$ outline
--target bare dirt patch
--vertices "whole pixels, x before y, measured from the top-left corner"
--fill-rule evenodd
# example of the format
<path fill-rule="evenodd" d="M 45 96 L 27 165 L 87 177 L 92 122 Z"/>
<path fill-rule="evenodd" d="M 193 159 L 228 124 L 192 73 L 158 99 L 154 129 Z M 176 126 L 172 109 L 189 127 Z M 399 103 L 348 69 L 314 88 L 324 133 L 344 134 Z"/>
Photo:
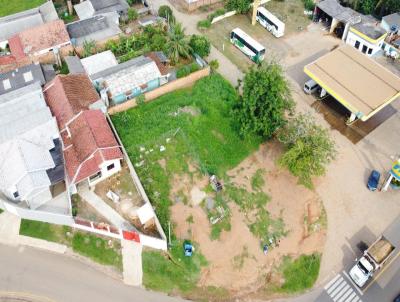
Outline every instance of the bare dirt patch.
<path fill-rule="evenodd" d="M 261 146 L 259 150 L 250 156 L 234 169 L 228 172 L 230 179 L 231 185 L 243 187 L 248 191 L 252 191 L 251 178 L 258 170 L 263 169 L 264 183 L 261 190 L 271 196 L 271 201 L 268 202 L 266 207 L 272 218 L 282 217 L 288 235 L 283 238 L 265 256 L 262 250 L 262 243 L 249 229 L 246 216 L 235 203 L 229 202 L 231 231 L 222 231 L 219 241 L 210 239 L 211 226 L 205 210 L 199 206 L 190 206 L 179 202 L 171 207 L 172 219 L 176 225 L 174 231 L 178 238 L 192 240 L 198 243 L 202 254 L 207 258 L 209 265 L 203 270 L 199 286 L 213 286 L 226 288 L 233 296 L 240 296 L 248 294 L 262 288 L 266 283 L 266 275 L 270 280 L 274 279 L 274 268 L 278 266 L 283 256 L 288 255 L 296 257 L 302 254 L 309 254 L 322 251 L 325 241 L 325 225 L 321 213 L 324 213 L 322 204 L 316 193 L 298 185 L 296 179 L 288 171 L 279 169 L 276 165 L 276 161 L 281 152 L 279 146 L 275 141 Z M 186 192 L 190 193 L 188 185 Z M 275 276 L 278 281 L 280 276 Z"/>

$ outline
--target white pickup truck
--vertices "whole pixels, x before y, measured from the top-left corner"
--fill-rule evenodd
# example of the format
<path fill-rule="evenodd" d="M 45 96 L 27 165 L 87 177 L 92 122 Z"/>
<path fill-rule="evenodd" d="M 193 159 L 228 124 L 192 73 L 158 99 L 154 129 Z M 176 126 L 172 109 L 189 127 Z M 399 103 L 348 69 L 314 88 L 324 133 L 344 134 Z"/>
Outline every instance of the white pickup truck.
<path fill-rule="evenodd" d="M 362 287 L 365 285 L 368 280 L 372 277 L 375 272 L 379 270 L 390 257 L 396 248 L 383 236 L 380 236 L 364 253 L 363 255 L 352 268 L 349 273 L 350 276 L 357 286 Z"/>

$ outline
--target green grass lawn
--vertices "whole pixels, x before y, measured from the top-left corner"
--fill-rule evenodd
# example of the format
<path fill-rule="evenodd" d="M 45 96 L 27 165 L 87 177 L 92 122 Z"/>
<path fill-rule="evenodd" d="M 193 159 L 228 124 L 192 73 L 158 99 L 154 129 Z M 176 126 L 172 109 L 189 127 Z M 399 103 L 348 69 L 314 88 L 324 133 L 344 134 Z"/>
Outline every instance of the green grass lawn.
<path fill-rule="evenodd" d="M 151 200 L 156 209 L 157 215 L 165 230 L 169 219 L 169 207 L 171 203 L 169 199 L 170 185 L 170 180 L 174 174 L 189 173 L 189 163 L 193 163 L 203 173 L 216 174 L 222 178 L 226 171 L 234 167 L 258 147 L 261 141 L 255 137 L 241 139 L 234 128 L 234 121 L 230 113 L 233 105 L 238 96 L 233 87 L 219 75 L 213 75 L 200 80 L 190 89 L 179 90 L 161 97 L 153 101 L 113 116 L 112 120 Z M 165 160 L 165 168 L 160 163 L 161 159 Z M 160 151 L 161 146 L 167 147 L 165 151 Z"/>
<path fill-rule="evenodd" d="M 20 235 L 23 235 L 49 241 L 63 244 L 72 247 L 73 251 L 87 257 L 100 264 L 113 266 L 122 272 L 122 256 L 120 250 L 120 244 L 118 240 L 113 240 L 113 247 L 109 248 L 107 243 L 109 239 L 105 239 L 89 233 L 77 231 L 73 231 L 70 227 L 51 224 L 43 222 L 22 219 L 20 227 Z M 67 236 L 67 232 L 71 232 L 71 237 Z"/>
<path fill-rule="evenodd" d="M 285 280 L 284 284 L 277 291 L 288 293 L 292 293 L 301 292 L 312 287 L 317 279 L 318 277 L 320 265 L 320 254 L 313 254 L 311 255 L 302 255 L 298 258 L 294 260 L 288 257 L 285 258 L 280 268 L 281 271 Z"/>
<path fill-rule="evenodd" d="M 145 251 L 142 253 L 143 265 L 143 284 L 148 288 L 159 291 L 170 293 L 177 291 L 184 293 L 191 291 L 196 288 L 196 285 L 200 275 L 201 267 L 207 264 L 206 260 L 196 249 L 192 257 L 185 257 L 181 241 L 176 241 L 169 252 L 173 260 L 173 261 L 165 254 L 155 251 Z"/>
<path fill-rule="evenodd" d="M 7 0 L 0 0 L 0 17 L 6 16 L 12 14 L 13 14 L 26 10 L 33 8 L 35 8 L 46 2 L 46 0 L 15 0 L 11 1 Z"/>

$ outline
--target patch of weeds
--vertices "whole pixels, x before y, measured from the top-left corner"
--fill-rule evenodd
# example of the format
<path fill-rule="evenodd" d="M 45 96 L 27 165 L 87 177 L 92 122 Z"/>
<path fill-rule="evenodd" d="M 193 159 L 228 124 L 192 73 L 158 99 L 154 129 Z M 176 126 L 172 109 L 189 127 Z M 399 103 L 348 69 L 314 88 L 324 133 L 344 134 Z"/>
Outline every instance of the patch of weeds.
<path fill-rule="evenodd" d="M 222 195 L 218 194 L 215 200 L 215 208 L 211 210 L 208 210 L 208 217 L 210 221 L 211 225 L 211 231 L 210 236 L 211 240 L 218 240 L 223 230 L 227 232 L 231 230 L 231 225 L 230 221 L 231 217 L 229 206 L 222 196 Z M 211 222 L 216 221 L 215 224 Z"/>
<path fill-rule="evenodd" d="M 143 251 L 142 255 L 143 263 L 143 283 L 146 288 L 169 293 L 178 291 L 184 293 L 191 291 L 195 288 L 200 276 L 201 267 L 206 266 L 207 262 L 204 256 L 199 251 L 196 247 L 192 257 L 185 257 L 184 254 L 182 241 L 175 241 L 172 246 L 168 254 L 156 251 Z"/>
<path fill-rule="evenodd" d="M 256 260 L 254 256 L 249 253 L 248 248 L 247 246 L 243 246 L 242 252 L 239 254 L 233 257 L 232 262 L 234 269 L 240 271 L 243 267 L 246 259 L 251 259 Z"/>
<path fill-rule="evenodd" d="M 263 169 L 258 169 L 252 177 L 251 180 L 251 186 L 254 192 L 255 191 L 261 191 L 261 190 L 265 183 L 263 176 L 265 172 L 265 170 Z"/>
<path fill-rule="evenodd" d="M 289 257 L 285 257 L 279 269 L 281 271 L 285 281 L 276 291 L 282 292 L 289 293 L 296 293 L 301 292 L 312 287 L 317 279 L 319 273 L 320 265 L 320 254 L 316 253 L 310 255 L 302 255 L 298 258 L 294 260 Z"/>
<path fill-rule="evenodd" d="M 225 191 L 229 198 L 237 204 L 243 212 L 247 213 L 253 210 L 263 208 L 270 200 L 269 196 L 263 192 L 255 192 L 257 193 L 249 192 L 245 188 L 240 188 L 230 185 L 225 185 Z"/>
<path fill-rule="evenodd" d="M 327 227 L 327 214 L 324 207 L 323 206 L 321 202 L 321 207 L 320 214 L 317 220 L 310 224 L 308 222 L 308 218 L 306 214 L 305 219 L 307 224 L 308 232 L 308 233 L 312 233 L 317 232 L 323 229 L 326 229 Z"/>

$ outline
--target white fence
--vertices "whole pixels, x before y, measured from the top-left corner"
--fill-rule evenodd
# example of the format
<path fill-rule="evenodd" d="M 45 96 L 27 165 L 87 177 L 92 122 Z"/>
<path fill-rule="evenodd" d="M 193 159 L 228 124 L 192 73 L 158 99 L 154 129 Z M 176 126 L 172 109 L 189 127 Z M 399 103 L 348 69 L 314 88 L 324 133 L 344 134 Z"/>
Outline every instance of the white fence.
<path fill-rule="evenodd" d="M 140 239 L 140 243 L 145 246 L 151 247 L 151 248 L 163 250 L 167 250 L 167 241 L 165 240 L 156 238 L 141 234 L 139 234 Z"/>
<path fill-rule="evenodd" d="M 228 17 L 230 17 L 236 14 L 236 11 L 230 11 L 222 15 L 218 16 L 212 19 L 211 24 L 213 24 L 224 19 Z"/>

